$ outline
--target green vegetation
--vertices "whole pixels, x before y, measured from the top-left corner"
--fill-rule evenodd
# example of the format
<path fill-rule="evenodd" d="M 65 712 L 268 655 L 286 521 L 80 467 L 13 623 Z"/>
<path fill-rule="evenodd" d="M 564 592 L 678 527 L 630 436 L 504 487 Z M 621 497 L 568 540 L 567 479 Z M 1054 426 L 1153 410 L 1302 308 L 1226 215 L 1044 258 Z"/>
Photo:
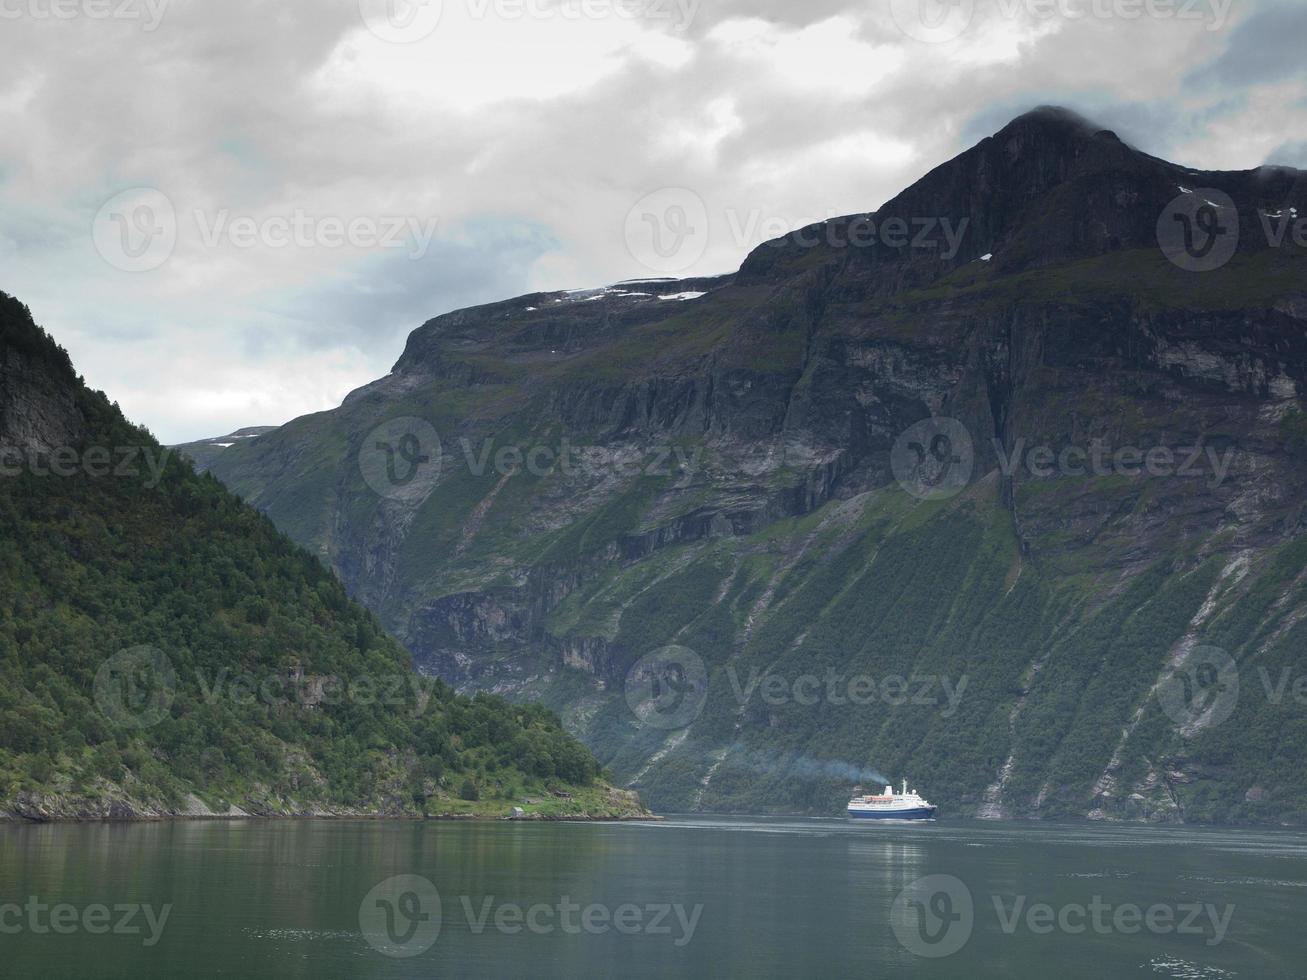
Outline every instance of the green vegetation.
<path fill-rule="evenodd" d="M 550 627 L 578 638 L 606 625 L 616 675 L 641 654 L 673 642 L 693 649 L 707 664 L 710 680 L 704 711 L 686 731 L 663 732 L 639 727 L 619 699 L 605 702 L 574 720 L 600 758 L 658 809 L 837 813 L 863 768 L 919 783 L 952 814 L 976 812 L 1010 760 L 1002 795 L 1006 813 L 1075 819 L 1100 806 L 1112 817 L 1296 823 L 1307 821 L 1307 782 L 1294 762 L 1307 748 L 1307 712 L 1291 697 L 1269 702 L 1260 675 L 1300 677 L 1294 655 L 1307 637 L 1302 622 L 1280 635 L 1303 594 L 1307 541 L 1287 545 L 1225 596 L 1218 562 L 1193 562 L 1180 552 L 1137 573 L 1119 594 L 1103 594 L 1098 575 L 1044 570 L 1025 560 L 991 485 L 944 504 L 915 504 L 893 489 L 869 494 L 859 508 L 828 506 L 804 519 L 779 523 L 753 538 L 717 540 L 662 552 L 588 585 L 557 610 Z M 1187 740 L 1162 712 L 1151 687 L 1168 673 L 1168 656 L 1212 594 L 1224 595 L 1200 640 L 1227 650 L 1240 662 L 1245 693 L 1232 720 Z M 584 698 L 590 682 L 580 671 L 567 671 L 545 698 L 558 707 Z M 848 683 L 861 676 L 879 685 L 866 704 L 847 702 Z M 821 696 L 811 705 L 792 695 L 802 677 L 818 678 Z M 768 700 L 760 693 L 764 678 L 779 678 L 781 698 Z M 768 581 L 775 587 L 761 611 L 754 606 Z M 909 678 L 907 691 L 886 689 L 885 680 Z M 1255 785 L 1267 790 L 1267 800 L 1244 800 Z M 1048 481 L 1042 493 L 1068 492 L 1062 481 Z M 828 676 L 844 704 L 826 697 Z M 800 559 L 782 563 L 815 535 Z"/>
<path fill-rule="evenodd" d="M 1294 405 L 1286 414 L 1281 423 L 1281 433 L 1287 449 L 1292 452 L 1302 452 L 1307 449 L 1307 415 Z"/>
<path fill-rule="evenodd" d="M 62 477 L 47 471 L 45 455 L 0 480 L 0 808 L 12 808 L 19 797 L 39 798 L 60 814 L 102 812 L 114 799 L 148 812 L 184 810 L 197 797 L 211 809 L 285 813 L 312 807 L 371 812 L 436 813 L 448 799 L 498 814 L 524 793 L 591 785 L 600 766 L 547 709 L 484 695 L 463 698 L 442 682 L 414 674 L 407 654 L 315 558 L 301 550 L 264 517 L 123 418 L 117 407 L 76 380 L 66 354 L 32 323 L 26 308 L 0 293 L 0 356 L 22 355 L 25 371 L 43 364 L 66 382 L 66 395 L 83 431 L 73 452 L 88 463 L 103 452 L 118 465 L 130 449 L 136 463 L 103 472 L 87 464 Z M 156 473 L 145 460 L 167 460 Z"/>

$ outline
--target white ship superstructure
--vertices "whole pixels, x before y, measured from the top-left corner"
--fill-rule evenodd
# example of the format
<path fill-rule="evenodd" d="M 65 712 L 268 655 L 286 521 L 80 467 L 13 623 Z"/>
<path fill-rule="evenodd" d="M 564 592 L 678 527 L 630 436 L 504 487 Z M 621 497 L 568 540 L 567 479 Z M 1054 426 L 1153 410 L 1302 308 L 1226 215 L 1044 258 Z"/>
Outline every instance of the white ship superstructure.
<path fill-rule="evenodd" d="M 854 797 L 848 804 L 847 817 L 858 819 L 922 820 L 934 819 L 937 808 L 924 799 L 914 790 L 909 790 L 906 779 L 904 780 L 902 792 L 896 794 L 892 786 L 886 786 L 883 795 L 867 795 Z"/>

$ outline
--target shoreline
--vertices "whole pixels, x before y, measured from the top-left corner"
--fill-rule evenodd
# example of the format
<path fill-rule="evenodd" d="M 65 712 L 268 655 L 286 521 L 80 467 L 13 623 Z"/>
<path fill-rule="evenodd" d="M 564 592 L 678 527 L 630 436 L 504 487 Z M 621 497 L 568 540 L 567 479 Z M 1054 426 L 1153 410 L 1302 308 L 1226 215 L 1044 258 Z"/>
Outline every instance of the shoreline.
<path fill-rule="evenodd" d="M 435 822 L 522 823 L 601 823 L 656 822 L 664 820 L 664 816 L 656 814 L 606 815 L 530 815 L 522 817 L 450 813 L 425 815 L 348 813 L 342 814 L 180 814 L 125 816 L 56 816 L 45 818 L 27 817 L 9 812 L 0 813 L 0 827 L 31 827 L 51 825 L 71 825 L 112 824 L 119 825 L 209 822 L 349 821 L 411 823 Z"/>
<path fill-rule="evenodd" d="M 153 823 L 198 820 L 276 820 L 299 819 L 333 820 L 472 821 L 554 821 L 605 822 L 652 819 L 654 815 L 644 806 L 635 793 L 600 783 L 587 787 L 573 787 L 570 792 L 546 791 L 528 797 L 469 801 L 444 795 L 428 798 L 420 809 L 398 795 L 384 794 L 360 807 L 261 795 L 242 798 L 238 804 L 227 799 L 207 801 L 193 792 L 181 800 L 140 799 L 128 795 L 94 796 L 52 793 L 21 793 L 0 803 L 0 825 L 63 823 Z"/>
<path fill-rule="evenodd" d="M 652 812 L 613 814 L 552 814 L 530 813 L 519 816 L 508 814 L 446 812 L 425 814 L 363 812 L 233 813 L 137 813 L 130 815 L 72 815 L 26 816 L 7 809 L 0 812 L 0 828 L 52 825 L 129 824 L 157 824 L 191 822 L 353 821 L 411 823 L 432 822 L 523 823 L 658 823 L 677 817 L 752 820 L 796 820 L 829 821 L 875 826 L 875 822 L 851 821 L 837 815 L 701 812 L 662 814 Z M 1202 823 L 1134 821 L 1112 821 L 1099 819 L 983 818 L 959 815 L 951 821 L 887 821 L 888 826 L 903 827 L 920 823 L 924 826 L 975 825 L 1002 827 L 1071 826 L 1189 831 L 1200 830 L 1222 831 L 1255 830 L 1307 832 L 1307 826 L 1290 823 Z"/>

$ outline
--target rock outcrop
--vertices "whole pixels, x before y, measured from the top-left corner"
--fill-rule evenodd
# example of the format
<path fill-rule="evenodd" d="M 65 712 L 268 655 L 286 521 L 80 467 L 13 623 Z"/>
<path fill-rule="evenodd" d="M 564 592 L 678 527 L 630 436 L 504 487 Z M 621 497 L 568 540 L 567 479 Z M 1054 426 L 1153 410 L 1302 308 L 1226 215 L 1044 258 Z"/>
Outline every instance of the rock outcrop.
<path fill-rule="evenodd" d="M 1307 781 L 1286 761 L 1307 742 L 1302 710 L 1257 692 L 1258 668 L 1307 669 L 1301 660 L 1307 432 L 1307 252 L 1294 242 L 1307 185 L 1297 170 L 1202 173 L 1150 157 L 1064 110 L 1038 110 L 941 166 L 875 213 L 836 219 L 760 246 L 733 276 L 685 282 L 655 280 L 575 293 L 538 294 L 438 317 L 414 331 L 392 374 L 352 394 L 342 406 L 225 450 L 212 471 L 324 558 L 408 646 L 419 666 L 461 686 L 551 702 L 619 777 L 634 782 L 657 807 L 830 811 L 850 789 L 839 765 L 907 773 L 953 812 L 1144 819 L 1301 821 L 1307 811 Z M 670 643 L 693 650 L 709 676 L 707 703 L 687 726 L 668 732 L 638 721 L 622 696 L 628 671 L 639 658 Z M 1245 680 L 1234 720 L 1195 733 L 1156 696 L 1189 664 L 1196 639 L 1225 650 Z M 404 435 L 426 460 L 419 493 L 367 479 L 367 459 Z M 933 677 L 929 703 L 887 695 L 850 706 L 849 682 Z M 790 695 L 771 704 L 747 680 L 771 674 Z M 792 684 L 806 675 L 819 678 L 817 703 L 800 703 Z M 905 451 L 911 467 L 949 492 L 901 478 Z M 952 705 L 942 682 L 965 688 Z"/>

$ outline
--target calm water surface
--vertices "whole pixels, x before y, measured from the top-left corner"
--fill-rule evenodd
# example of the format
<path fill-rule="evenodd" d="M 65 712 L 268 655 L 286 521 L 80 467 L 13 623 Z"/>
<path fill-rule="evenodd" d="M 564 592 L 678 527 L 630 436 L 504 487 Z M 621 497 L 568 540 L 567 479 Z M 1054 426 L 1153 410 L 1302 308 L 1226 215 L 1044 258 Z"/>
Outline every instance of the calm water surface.
<path fill-rule="evenodd" d="M 1119 978 L 1307 977 L 1307 835 L 1297 833 L 957 823 L 870 826 L 839 821 L 690 817 L 653 824 L 394 823 L 309 821 L 10 827 L 0 833 L 0 975 L 18 977 L 274 977 L 279 978 L 594 977 Z M 68 906 L 54 931 L 47 906 Z"/>

